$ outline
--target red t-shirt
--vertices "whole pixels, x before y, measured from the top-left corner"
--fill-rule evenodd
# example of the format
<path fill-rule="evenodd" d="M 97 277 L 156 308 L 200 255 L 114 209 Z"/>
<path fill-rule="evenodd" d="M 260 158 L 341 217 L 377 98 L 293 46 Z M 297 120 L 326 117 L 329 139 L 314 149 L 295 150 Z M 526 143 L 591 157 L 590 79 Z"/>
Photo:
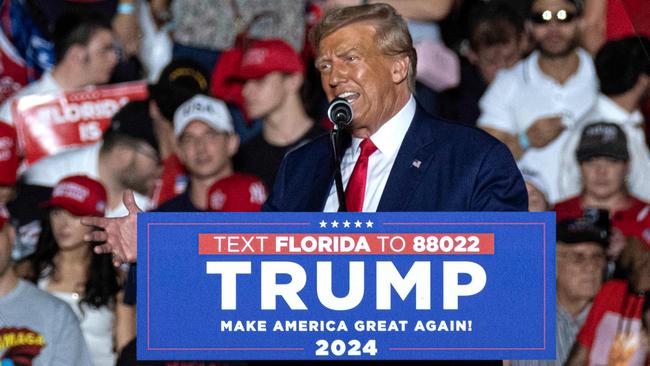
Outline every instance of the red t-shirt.
<path fill-rule="evenodd" d="M 629 36 L 639 35 L 643 35 L 650 38 L 650 1 L 646 0 L 609 0 L 607 3 L 606 18 L 606 40 L 618 39 Z"/>
<path fill-rule="evenodd" d="M 622 232 L 624 236 L 638 236 L 639 230 L 639 214 L 648 204 L 634 197 L 631 197 L 631 205 L 626 209 L 615 212 L 610 215 L 612 227 L 618 228 Z M 555 204 L 554 210 L 556 213 L 556 219 L 558 222 L 566 219 L 575 219 L 583 216 L 582 196 L 577 196 Z"/>
<path fill-rule="evenodd" d="M 585 323 L 577 335 L 577 341 L 589 351 L 588 365 L 644 365 L 648 350 L 641 349 L 640 345 L 642 324 L 641 317 L 645 297 L 628 292 L 628 282 L 621 280 L 613 280 L 605 283 L 597 295 Z M 608 363 L 609 359 L 618 361 Z"/>

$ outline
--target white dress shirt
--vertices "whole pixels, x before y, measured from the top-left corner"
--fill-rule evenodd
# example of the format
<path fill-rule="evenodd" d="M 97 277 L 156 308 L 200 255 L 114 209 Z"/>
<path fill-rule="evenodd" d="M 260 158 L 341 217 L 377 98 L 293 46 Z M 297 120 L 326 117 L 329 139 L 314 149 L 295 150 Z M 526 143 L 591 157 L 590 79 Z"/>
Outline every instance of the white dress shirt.
<path fill-rule="evenodd" d="M 416 106 L 415 100 L 412 95 L 409 100 L 402 109 L 375 132 L 370 138 L 378 150 L 368 158 L 368 172 L 363 207 L 363 212 L 376 212 L 378 206 L 385 187 L 400 147 L 415 114 Z M 360 144 L 362 139 L 353 137 L 351 146 L 344 153 L 341 164 L 343 186 L 346 187 L 360 153 Z M 323 212 L 338 212 L 339 204 L 335 184 L 332 184 Z"/>

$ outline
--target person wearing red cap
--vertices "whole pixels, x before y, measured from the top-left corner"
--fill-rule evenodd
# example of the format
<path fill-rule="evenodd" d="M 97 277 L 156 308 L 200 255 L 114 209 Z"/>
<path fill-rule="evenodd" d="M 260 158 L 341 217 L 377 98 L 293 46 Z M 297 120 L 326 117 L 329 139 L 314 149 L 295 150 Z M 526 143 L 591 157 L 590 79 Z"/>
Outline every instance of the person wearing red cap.
<path fill-rule="evenodd" d="M 244 81 L 243 92 L 244 104 L 248 117 L 254 119 L 262 119 L 262 132 L 242 146 L 235 158 L 235 166 L 238 171 L 256 175 L 262 178 L 267 187 L 272 187 L 280 165 L 286 153 L 322 134 L 324 130 L 307 115 L 300 92 L 304 79 L 304 66 L 300 57 L 292 47 L 282 40 L 272 39 L 254 41 L 243 55 L 236 78 Z"/>
<path fill-rule="evenodd" d="M 86 176 L 71 176 L 63 179 L 54 187 L 51 198 L 43 206 L 49 209 L 49 218 L 43 222 L 43 229 L 35 252 L 24 260 L 24 270 L 27 278 L 43 290 L 49 292 L 70 305 L 79 319 L 83 334 L 91 352 L 92 365 L 111 365 L 115 363 L 114 345 L 121 347 L 133 337 L 123 325 L 124 305 L 117 299 L 121 298 L 116 270 L 112 263 L 110 255 L 95 254 L 89 243 L 84 240 L 84 236 L 91 229 L 81 224 L 80 217 L 85 216 L 103 217 L 106 209 L 107 201 L 107 193 L 101 183 Z"/>
<path fill-rule="evenodd" d="M 0 204 L 6 204 L 15 196 L 15 189 L 19 160 L 17 155 L 16 136 L 16 132 L 13 127 L 4 123 L 0 122 Z"/>
<path fill-rule="evenodd" d="M 75 314 L 67 304 L 53 296 L 39 289 L 29 282 L 19 278 L 13 268 L 11 256 L 14 239 L 14 229 L 9 222 L 9 214 L 5 206 L 0 204 L 0 338 L 6 342 L 0 342 L 0 365 L 90 365 L 92 362 Z"/>

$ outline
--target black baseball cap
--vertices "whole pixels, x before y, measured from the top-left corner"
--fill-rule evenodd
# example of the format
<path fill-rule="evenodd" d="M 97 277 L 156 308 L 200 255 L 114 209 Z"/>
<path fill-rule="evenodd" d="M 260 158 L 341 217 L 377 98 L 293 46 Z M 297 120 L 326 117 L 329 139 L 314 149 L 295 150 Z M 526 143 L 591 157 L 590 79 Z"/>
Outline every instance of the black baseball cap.
<path fill-rule="evenodd" d="M 104 133 L 104 138 L 111 134 L 118 134 L 128 136 L 132 138 L 144 141 L 152 147 L 158 153 L 160 152 L 158 142 L 154 130 L 153 121 L 150 116 L 149 111 L 149 105 L 147 101 L 132 101 L 122 107 L 113 117 L 110 125 Z"/>
<path fill-rule="evenodd" d="M 602 209 L 585 209 L 584 216 L 577 218 L 564 220 L 557 222 L 556 229 L 557 241 L 567 244 L 574 244 L 588 242 L 594 242 L 606 248 L 609 244 L 610 228 L 609 211 Z"/>
<path fill-rule="evenodd" d="M 622 161 L 629 161 L 629 154 L 627 146 L 627 139 L 625 134 L 621 127 L 616 124 L 608 122 L 598 122 L 588 125 L 583 129 L 576 153 L 577 160 L 581 163 L 587 160 L 598 157 L 608 157 Z"/>
<path fill-rule="evenodd" d="M 149 90 L 150 98 L 155 101 L 162 114 L 167 120 L 172 121 L 175 111 L 179 106 L 192 97 L 197 94 L 203 94 L 208 95 L 210 90 L 210 77 L 207 71 L 197 62 L 189 59 L 178 59 L 171 62 L 162 70 L 157 83 L 149 86 Z"/>

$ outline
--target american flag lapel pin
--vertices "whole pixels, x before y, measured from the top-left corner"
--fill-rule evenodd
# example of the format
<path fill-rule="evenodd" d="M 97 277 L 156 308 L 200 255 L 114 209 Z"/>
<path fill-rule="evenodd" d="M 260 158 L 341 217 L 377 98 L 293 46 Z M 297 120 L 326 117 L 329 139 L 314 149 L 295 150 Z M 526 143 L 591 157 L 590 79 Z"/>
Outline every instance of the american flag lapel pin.
<path fill-rule="evenodd" d="M 412 166 L 418 169 L 419 169 L 421 165 L 421 161 L 416 159 L 412 162 Z"/>

